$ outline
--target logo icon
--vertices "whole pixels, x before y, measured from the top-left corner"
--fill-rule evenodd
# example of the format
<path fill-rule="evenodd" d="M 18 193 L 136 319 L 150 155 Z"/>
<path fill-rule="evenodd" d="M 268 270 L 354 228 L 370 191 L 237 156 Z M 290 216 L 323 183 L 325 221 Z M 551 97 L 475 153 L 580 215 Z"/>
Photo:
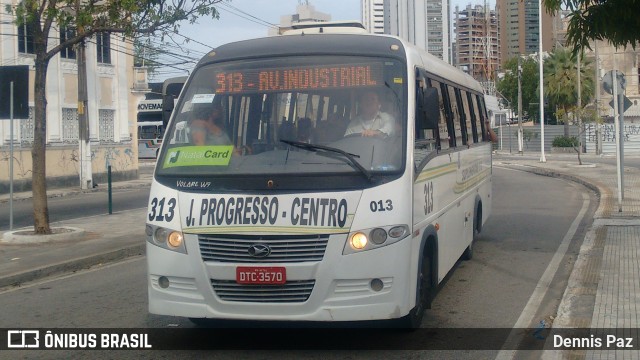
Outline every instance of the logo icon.
<path fill-rule="evenodd" d="M 8 330 L 7 335 L 7 348 L 39 348 L 39 330 Z"/>
<path fill-rule="evenodd" d="M 271 249 L 268 245 L 262 244 L 254 244 L 250 246 L 249 245 L 248 252 L 251 257 L 260 258 L 265 258 L 271 254 Z"/>
<path fill-rule="evenodd" d="M 170 153 L 168 162 L 171 163 L 176 163 L 178 161 L 178 157 L 179 157 L 180 152 L 178 149 L 178 151 Z"/>

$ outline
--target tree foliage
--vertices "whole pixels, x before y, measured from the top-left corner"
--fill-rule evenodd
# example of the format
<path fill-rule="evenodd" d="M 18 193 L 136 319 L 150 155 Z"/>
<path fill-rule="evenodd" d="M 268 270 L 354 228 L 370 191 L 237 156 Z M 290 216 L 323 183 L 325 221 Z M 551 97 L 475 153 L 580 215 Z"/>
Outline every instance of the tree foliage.
<path fill-rule="evenodd" d="M 572 53 L 576 54 L 584 48 L 590 48 L 589 41 L 598 40 L 608 40 L 612 45 L 621 47 L 630 46 L 634 48 L 640 39 L 640 1 L 634 0 L 542 0 L 548 13 L 557 13 L 561 8 L 570 10 L 567 38 L 568 44 L 573 47 Z"/>
<path fill-rule="evenodd" d="M 582 109 L 578 109 L 578 57 L 573 55 L 568 48 L 557 47 L 544 62 L 544 87 L 545 93 L 549 100 L 551 106 L 562 111 L 556 110 L 556 114 L 565 124 L 565 136 L 569 136 L 569 123 L 568 118 L 569 114 L 581 113 Z M 595 87 L 593 63 L 590 59 L 582 57 L 580 64 L 580 95 L 582 108 L 592 100 Z"/>
<path fill-rule="evenodd" d="M 522 71 L 521 82 L 523 115 L 533 116 L 537 113 L 531 105 L 538 102 L 539 95 L 538 92 L 539 76 L 538 61 L 532 58 L 527 57 L 520 59 Z M 518 58 L 514 57 L 506 62 L 504 67 L 505 73 L 504 77 L 497 84 L 497 88 L 501 95 L 505 97 L 510 104 L 511 109 L 516 112 L 518 111 L 518 80 L 517 76 Z"/>
<path fill-rule="evenodd" d="M 63 49 L 78 44 L 99 32 L 118 33 L 130 39 L 143 35 L 161 35 L 177 32 L 182 21 L 193 23 L 200 17 L 218 18 L 218 13 L 214 6 L 219 0 L 30 0 L 23 0 L 14 7 L 7 5 L 6 11 L 15 15 L 15 22 L 17 26 L 28 25 L 33 30 L 35 79 L 34 84 L 34 137 L 32 151 L 32 179 L 34 230 L 36 234 L 46 234 L 51 232 L 48 212 L 46 188 L 46 80 L 49 61 Z M 52 30 L 62 28 L 75 29 L 75 36 L 70 36 L 64 41 L 50 44 L 48 40 L 60 38 Z"/>

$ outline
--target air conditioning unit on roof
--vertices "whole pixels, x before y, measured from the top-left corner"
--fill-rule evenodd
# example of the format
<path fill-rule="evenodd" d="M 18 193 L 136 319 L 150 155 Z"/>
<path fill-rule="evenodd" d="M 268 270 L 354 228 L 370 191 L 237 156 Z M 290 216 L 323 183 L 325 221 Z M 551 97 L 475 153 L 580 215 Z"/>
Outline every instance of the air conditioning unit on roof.
<path fill-rule="evenodd" d="M 355 34 L 368 33 L 362 23 L 355 21 L 342 21 L 316 22 L 312 21 L 295 23 L 290 27 L 292 28 L 284 31 L 283 35 L 315 34 L 330 33 L 340 33 Z"/>

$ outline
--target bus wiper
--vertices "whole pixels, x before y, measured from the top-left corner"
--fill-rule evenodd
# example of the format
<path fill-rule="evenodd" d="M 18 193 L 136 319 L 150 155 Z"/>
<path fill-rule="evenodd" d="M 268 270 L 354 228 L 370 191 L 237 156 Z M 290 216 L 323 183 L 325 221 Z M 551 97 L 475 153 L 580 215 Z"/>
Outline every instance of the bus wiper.
<path fill-rule="evenodd" d="M 358 169 L 363 176 L 370 182 L 372 182 L 372 175 L 355 159 L 360 157 L 359 155 L 346 152 L 340 149 L 326 146 L 295 141 L 280 139 L 280 141 L 286 144 L 309 151 L 316 152 L 320 155 L 323 153 L 317 151 L 320 150 L 327 152 L 339 154 L 345 157 L 340 159 L 346 158 L 351 165 Z"/>

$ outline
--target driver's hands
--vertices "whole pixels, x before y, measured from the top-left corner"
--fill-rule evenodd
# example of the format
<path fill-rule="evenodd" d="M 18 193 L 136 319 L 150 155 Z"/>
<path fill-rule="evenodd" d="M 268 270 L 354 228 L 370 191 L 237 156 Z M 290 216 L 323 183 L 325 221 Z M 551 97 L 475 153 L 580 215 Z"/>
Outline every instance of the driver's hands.
<path fill-rule="evenodd" d="M 361 132 L 361 136 L 366 137 L 370 137 L 383 136 L 386 134 L 379 130 L 367 129 Z"/>

